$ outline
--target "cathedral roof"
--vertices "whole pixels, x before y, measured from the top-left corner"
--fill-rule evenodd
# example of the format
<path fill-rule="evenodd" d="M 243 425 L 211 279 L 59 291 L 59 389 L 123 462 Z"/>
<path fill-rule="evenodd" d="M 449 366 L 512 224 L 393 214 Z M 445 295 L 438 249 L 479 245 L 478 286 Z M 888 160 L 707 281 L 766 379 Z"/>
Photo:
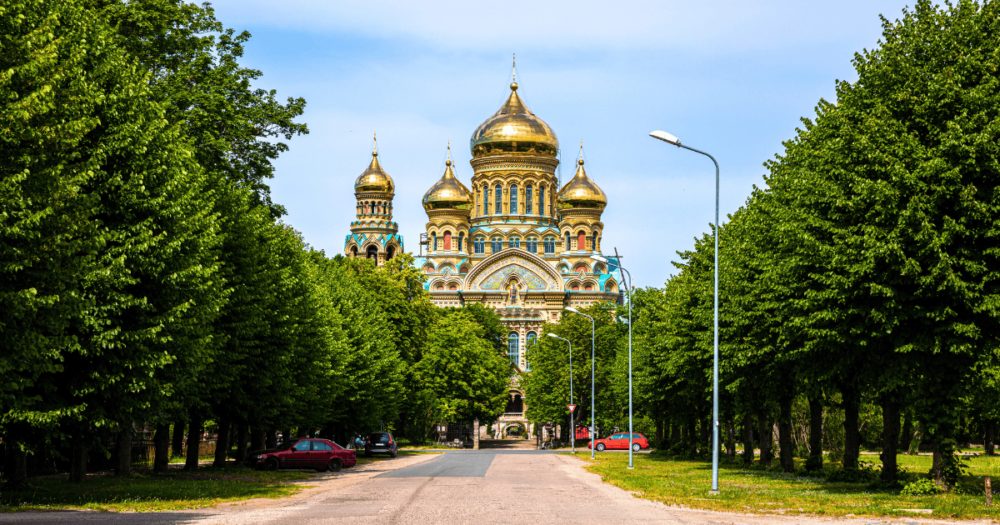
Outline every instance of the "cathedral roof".
<path fill-rule="evenodd" d="M 578 167 L 575 175 L 560 191 L 558 197 L 559 202 L 570 206 L 574 208 L 598 208 L 603 209 L 607 203 L 607 195 L 588 177 L 584 168 L 584 161 L 582 158 L 578 160 Z"/>
<path fill-rule="evenodd" d="M 394 183 L 392 179 L 384 170 L 381 166 L 378 160 L 377 144 L 373 147 L 372 160 L 369 166 L 357 179 L 355 183 L 355 192 L 378 192 L 394 194 Z"/>
<path fill-rule="evenodd" d="M 511 85 L 511 93 L 500 109 L 480 125 L 474 132 L 470 141 L 472 153 L 475 158 L 497 154 L 510 153 L 531 154 L 554 157 L 558 154 L 559 143 L 555 133 L 547 124 L 528 109 L 517 93 L 518 85 L 515 80 Z"/>
<path fill-rule="evenodd" d="M 450 147 L 444 175 L 427 191 L 423 198 L 423 205 L 426 210 L 448 208 L 471 208 L 472 202 L 472 193 L 456 178 L 452 169 L 452 162 L 450 158 Z"/>

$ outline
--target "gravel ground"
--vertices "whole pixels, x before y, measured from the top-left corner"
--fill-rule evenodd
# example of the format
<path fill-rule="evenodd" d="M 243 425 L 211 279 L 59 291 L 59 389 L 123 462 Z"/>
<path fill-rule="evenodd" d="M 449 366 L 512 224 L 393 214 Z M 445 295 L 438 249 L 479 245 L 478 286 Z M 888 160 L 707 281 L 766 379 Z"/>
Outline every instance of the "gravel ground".
<path fill-rule="evenodd" d="M 422 455 L 377 462 L 336 475 L 328 474 L 309 483 L 316 487 L 284 500 L 255 500 L 195 511 L 167 512 L 154 514 L 75 512 L 0 514 L 0 524 L 42 524 L 95 523 L 157 525 L 162 524 L 302 524 L 306 525 L 349 524 L 528 524 L 565 523 L 573 525 L 647 523 L 691 524 L 816 525 L 827 523 L 858 525 L 883 523 L 874 519 L 841 519 L 782 516 L 760 516 L 702 511 L 671 507 L 635 497 L 630 493 L 601 482 L 599 476 L 584 471 L 584 462 L 570 456 L 524 451 L 455 451 L 440 455 Z M 947 522 L 915 518 L 890 521 L 902 525 L 921 525 Z"/>

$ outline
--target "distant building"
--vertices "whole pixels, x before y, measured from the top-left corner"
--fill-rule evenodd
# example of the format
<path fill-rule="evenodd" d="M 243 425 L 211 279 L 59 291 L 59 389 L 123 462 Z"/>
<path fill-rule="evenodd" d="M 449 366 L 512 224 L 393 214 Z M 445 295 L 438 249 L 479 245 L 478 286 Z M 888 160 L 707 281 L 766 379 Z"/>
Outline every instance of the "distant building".
<path fill-rule="evenodd" d="M 524 352 L 538 336 L 544 323 L 558 321 L 564 306 L 585 307 L 596 302 L 619 302 L 621 278 L 614 256 L 606 256 L 607 265 L 590 257 L 601 252 L 603 225 L 601 219 L 608 197 L 587 175 L 582 157 L 577 161 L 575 176 L 558 189 L 559 142 L 553 130 L 528 109 L 517 93 L 518 85 L 514 81 L 509 97 L 499 110 L 479 126 L 471 136 L 472 168 L 471 190 L 456 178 L 450 153 L 443 176 L 426 192 L 422 202 L 429 219 L 426 225 L 427 255 L 417 257 L 415 263 L 425 274 L 432 301 L 439 306 L 457 306 L 478 302 L 496 310 L 508 330 L 509 357 L 519 373 L 530 373 L 531 365 Z M 393 183 L 375 159 L 355 185 L 358 202 L 358 220 L 353 223 L 344 249 L 348 256 L 376 258 L 380 265 L 403 247 L 396 223 L 391 221 Z M 515 373 L 509 405 L 498 426 L 498 433 L 505 433 L 509 427 L 522 426 L 523 432 L 534 433 L 522 414 L 530 400 L 524 398 Z"/>

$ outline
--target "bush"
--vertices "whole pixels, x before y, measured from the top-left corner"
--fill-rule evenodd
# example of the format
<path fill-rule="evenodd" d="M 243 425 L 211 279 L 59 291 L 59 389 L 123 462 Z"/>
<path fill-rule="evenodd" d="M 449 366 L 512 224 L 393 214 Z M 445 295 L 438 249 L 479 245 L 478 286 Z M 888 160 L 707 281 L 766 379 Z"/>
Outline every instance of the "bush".
<path fill-rule="evenodd" d="M 869 464 L 862 463 L 860 467 L 856 469 L 828 468 L 823 470 L 826 481 L 831 482 L 856 483 L 871 483 L 876 481 L 880 478 L 881 470 Z"/>
<path fill-rule="evenodd" d="M 914 496 L 929 495 L 935 495 L 942 491 L 931 479 L 923 478 L 907 483 L 901 491 L 901 494 Z"/>

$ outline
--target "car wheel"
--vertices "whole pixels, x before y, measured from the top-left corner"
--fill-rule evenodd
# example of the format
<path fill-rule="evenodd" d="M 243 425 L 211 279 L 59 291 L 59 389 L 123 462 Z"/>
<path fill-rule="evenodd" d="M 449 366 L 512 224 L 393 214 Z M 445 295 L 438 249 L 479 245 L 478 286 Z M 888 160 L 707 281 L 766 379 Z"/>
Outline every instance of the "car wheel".
<path fill-rule="evenodd" d="M 641 447 L 639 443 L 633 443 L 632 448 L 632 450 L 637 452 L 640 451 Z"/>
<path fill-rule="evenodd" d="M 279 461 L 275 458 L 268 458 L 265 462 L 264 466 L 266 470 L 271 471 L 275 471 L 279 469 Z"/>
<path fill-rule="evenodd" d="M 604 451 L 606 447 L 605 448 L 605 444 L 601 443 L 599 443 L 598 445 L 597 443 L 596 450 L 599 451 Z"/>
<path fill-rule="evenodd" d="M 398 456 L 398 452 L 394 450 L 390 452 L 390 456 L 393 458 L 395 458 Z"/>
<path fill-rule="evenodd" d="M 330 472 L 338 472 L 342 469 L 343 465 L 342 460 L 334 458 L 329 461 L 327 468 Z"/>

